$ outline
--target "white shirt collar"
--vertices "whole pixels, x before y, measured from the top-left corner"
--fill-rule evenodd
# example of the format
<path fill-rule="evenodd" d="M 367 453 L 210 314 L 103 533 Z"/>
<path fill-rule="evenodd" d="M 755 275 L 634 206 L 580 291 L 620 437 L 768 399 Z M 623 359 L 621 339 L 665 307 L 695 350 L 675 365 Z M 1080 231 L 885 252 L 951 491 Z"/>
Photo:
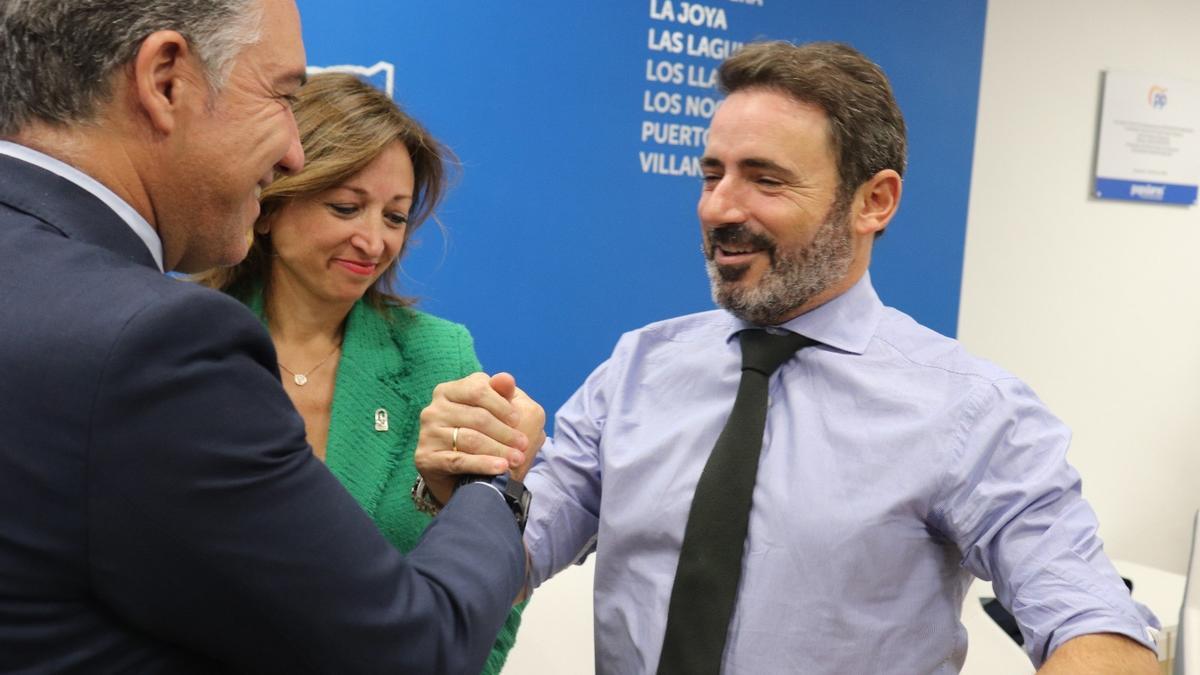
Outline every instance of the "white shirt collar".
<path fill-rule="evenodd" d="M 7 155 L 47 170 L 79 186 L 99 199 L 117 214 L 145 244 L 155 261 L 159 269 L 163 271 L 163 252 L 161 240 L 152 226 L 130 205 L 98 181 L 79 170 L 55 158 L 28 147 L 8 141 L 0 140 L 0 154 Z"/>

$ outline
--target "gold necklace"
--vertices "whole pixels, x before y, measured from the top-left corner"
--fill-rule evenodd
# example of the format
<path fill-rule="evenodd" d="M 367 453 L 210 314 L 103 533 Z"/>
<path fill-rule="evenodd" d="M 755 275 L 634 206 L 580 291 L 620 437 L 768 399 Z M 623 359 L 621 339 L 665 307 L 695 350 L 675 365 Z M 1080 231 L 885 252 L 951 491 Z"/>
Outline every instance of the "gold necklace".
<path fill-rule="evenodd" d="M 309 376 L 318 369 L 332 357 L 341 347 L 343 343 L 339 342 L 330 353 L 315 365 L 310 368 L 305 372 L 296 372 L 289 368 L 280 361 L 277 360 L 278 365 L 289 374 L 292 375 L 294 383 L 298 386 L 303 386 L 307 384 Z"/>

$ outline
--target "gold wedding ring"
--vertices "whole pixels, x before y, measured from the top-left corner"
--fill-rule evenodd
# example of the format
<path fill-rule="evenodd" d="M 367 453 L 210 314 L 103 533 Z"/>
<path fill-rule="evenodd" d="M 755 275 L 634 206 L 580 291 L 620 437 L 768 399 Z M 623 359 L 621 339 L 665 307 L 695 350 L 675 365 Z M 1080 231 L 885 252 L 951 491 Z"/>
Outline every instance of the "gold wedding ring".
<path fill-rule="evenodd" d="M 458 452 L 457 441 L 459 435 L 460 427 L 455 427 L 453 431 L 452 438 L 452 451 Z"/>

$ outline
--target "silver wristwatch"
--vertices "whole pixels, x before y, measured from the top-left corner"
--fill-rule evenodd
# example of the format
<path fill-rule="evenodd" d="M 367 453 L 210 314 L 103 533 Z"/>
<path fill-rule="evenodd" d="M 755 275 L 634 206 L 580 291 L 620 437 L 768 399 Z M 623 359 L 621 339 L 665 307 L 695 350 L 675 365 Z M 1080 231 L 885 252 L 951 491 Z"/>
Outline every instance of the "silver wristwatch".
<path fill-rule="evenodd" d="M 411 490 L 411 497 L 415 507 L 420 512 L 432 516 L 436 516 L 444 506 L 435 498 L 422 477 L 419 475 Z"/>

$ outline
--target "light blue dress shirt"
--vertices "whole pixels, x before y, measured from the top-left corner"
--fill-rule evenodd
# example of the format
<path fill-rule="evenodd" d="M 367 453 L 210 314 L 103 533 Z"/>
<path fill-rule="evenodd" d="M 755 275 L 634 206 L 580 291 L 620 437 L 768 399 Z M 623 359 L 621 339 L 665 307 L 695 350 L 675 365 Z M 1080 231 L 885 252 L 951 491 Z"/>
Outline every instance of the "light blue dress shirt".
<path fill-rule="evenodd" d="M 163 270 L 163 252 L 161 240 L 156 231 L 133 207 L 101 183 L 78 169 L 55 158 L 23 145 L 7 141 L 0 140 L 0 153 L 22 160 L 51 172 L 75 184 L 98 198 L 118 215 L 144 243 L 161 271 Z"/>
<path fill-rule="evenodd" d="M 1080 477 L 1066 462 L 1069 432 L 1021 381 L 881 303 L 865 275 L 849 292 L 783 326 L 821 343 L 800 351 L 770 377 L 770 401 L 738 597 L 724 656 L 724 673 L 772 673 L 957 673 L 964 661 L 968 639 L 960 620 L 961 604 L 973 575 L 994 581 L 999 598 L 1017 617 L 1035 665 L 1070 637 L 1097 632 L 1121 633 L 1151 647 L 1150 627 L 1160 626 L 1149 610 L 1133 601 L 1101 548 L 1095 514 L 1080 495 Z M 595 550 L 595 636 L 598 673 L 639 674 L 656 670 L 672 584 L 691 500 L 699 475 L 732 406 L 740 376 L 740 344 L 733 336 L 746 325 L 722 310 L 666 320 L 627 334 L 556 416 L 554 434 L 526 482 L 535 496 L 526 535 L 535 586 L 588 552 Z"/>

